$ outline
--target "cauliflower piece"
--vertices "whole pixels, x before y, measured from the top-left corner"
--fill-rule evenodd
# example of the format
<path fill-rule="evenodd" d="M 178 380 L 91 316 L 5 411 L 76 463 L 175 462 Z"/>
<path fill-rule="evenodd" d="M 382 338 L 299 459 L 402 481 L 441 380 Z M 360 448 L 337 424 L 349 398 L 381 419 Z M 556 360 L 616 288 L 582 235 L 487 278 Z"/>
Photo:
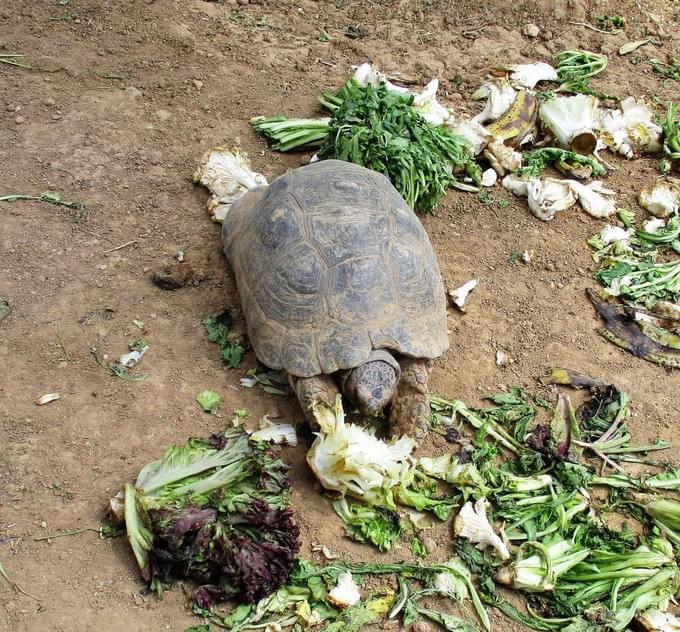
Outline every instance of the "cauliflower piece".
<path fill-rule="evenodd" d="M 503 186 L 517 196 L 527 196 L 528 204 L 533 215 L 544 221 L 552 220 L 557 212 L 568 209 L 575 204 L 576 198 L 572 191 L 568 180 L 562 180 L 551 178 L 540 179 L 534 178 L 526 180 L 511 173 L 502 180 Z"/>
<path fill-rule="evenodd" d="M 533 215 L 541 220 L 546 221 L 553 219 L 557 212 L 565 210 L 569 208 L 575 204 L 576 199 L 567 181 L 551 178 L 542 179 L 533 179 L 529 181 L 527 194 L 528 200 L 528 205 Z"/>
<path fill-rule="evenodd" d="M 361 597 L 358 587 L 354 581 L 350 572 L 344 572 L 338 575 L 337 585 L 328 593 L 328 601 L 333 605 L 341 609 L 345 609 L 360 601 Z"/>
<path fill-rule="evenodd" d="M 491 546 L 495 550 L 502 560 L 510 559 L 510 553 L 507 547 L 500 537 L 495 533 L 492 526 L 489 522 L 486 513 L 488 502 L 484 497 L 473 503 L 468 500 L 454 520 L 454 534 L 458 537 L 467 538 L 481 550 Z"/>
<path fill-rule="evenodd" d="M 662 229 L 666 226 L 666 222 L 663 218 L 654 218 L 647 221 L 643 226 L 643 231 L 651 233 L 655 233 Z"/>
<path fill-rule="evenodd" d="M 639 204 L 653 215 L 660 218 L 667 217 L 678 212 L 680 205 L 680 187 L 673 182 L 660 180 L 645 187 L 640 193 L 638 197 Z"/>
<path fill-rule="evenodd" d="M 492 168 L 490 168 L 485 170 L 482 174 L 481 181 L 482 186 L 487 187 L 493 187 L 496 183 L 498 179 L 498 173 Z"/>

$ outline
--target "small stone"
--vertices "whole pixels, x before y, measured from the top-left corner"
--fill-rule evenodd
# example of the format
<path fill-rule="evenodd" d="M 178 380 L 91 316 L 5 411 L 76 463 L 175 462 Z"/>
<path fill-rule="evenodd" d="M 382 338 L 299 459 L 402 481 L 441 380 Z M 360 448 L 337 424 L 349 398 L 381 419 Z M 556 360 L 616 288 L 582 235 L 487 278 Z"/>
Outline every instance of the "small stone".
<path fill-rule="evenodd" d="M 40 526 L 43 528 L 47 528 L 47 524 L 46 521 L 41 521 Z"/>
<path fill-rule="evenodd" d="M 60 120 L 61 116 L 58 114 L 53 114 L 51 117 L 51 118 L 53 121 L 57 121 Z"/>
<path fill-rule="evenodd" d="M 438 546 L 436 542 L 432 537 L 428 536 L 422 536 L 421 540 L 428 554 L 431 554 L 435 552 Z"/>
<path fill-rule="evenodd" d="M 161 121 L 166 121 L 170 119 L 172 115 L 169 111 L 165 110 L 159 110 L 155 113 L 157 118 Z"/>
<path fill-rule="evenodd" d="M 16 124 L 22 124 L 25 122 L 25 118 L 22 116 L 17 116 L 15 119 Z"/>
<path fill-rule="evenodd" d="M 531 38 L 535 38 L 539 36 L 540 32 L 540 28 L 536 25 L 532 23 L 527 23 L 522 28 L 522 33 L 526 36 Z"/>
<path fill-rule="evenodd" d="M 141 98 L 143 95 L 142 91 L 137 88 L 133 86 L 129 86 L 124 90 L 125 92 L 130 98 L 135 99 Z"/>
<path fill-rule="evenodd" d="M 181 250 L 177 252 L 174 256 L 177 261 L 181 263 L 185 261 L 185 253 Z"/>
<path fill-rule="evenodd" d="M 103 271 L 107 269 L 107 265 L 105 264 L 100 264 L 98 267 L 98 269 Z"/>
<path fill-rule="evenodd" d="M 51 107 L 55 105 L 55 100 L 51 98 L 48 98 L 44 100 L 43 103 L 45 106 Z"/>
<path fill-rule="evenodd" d="M 248 5 L 249 4 L 249 0 L 237 0 L 237 3 L 242 6 Z"/>
<path fill-rule="evenodd" d="M 193 79 L 192 82 L 194 86 L 197 90 L 201 90 L 204 84 L 203 81 L 197 80 L 198 79 Z"/>

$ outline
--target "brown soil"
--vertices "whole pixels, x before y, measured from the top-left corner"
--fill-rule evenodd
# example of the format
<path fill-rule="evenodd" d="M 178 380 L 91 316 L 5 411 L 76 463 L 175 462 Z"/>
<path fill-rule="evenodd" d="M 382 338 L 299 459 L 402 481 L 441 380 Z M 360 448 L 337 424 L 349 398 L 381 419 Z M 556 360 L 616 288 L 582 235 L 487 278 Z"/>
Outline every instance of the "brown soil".
<path fill-rule="evenodd" d="M 250 154 L 254 168 L 271 178 L 300 163 L 300 156 L 273 154 L 250 132 L 248 118 L 261 114 L 313 115 L 319 90 L 341 86 L 351 65 L 371 59 L 382 69 L 425 79 L 441 77 L 443 99 L 462 111 L 472 109 L 468 97 L 492 64 L 549 57 L 552 52 L 579 46 L 610 54 L 610 67 L 598 84 L 601 90 L 665 101 L 677 94 L 677 83 L 662 84 L 644 60 L 678 56 L 677 2 L 532 0 L 516 3 L 429 0 L 316 2 L 311 0 L 218 4 L 195 0 L 28 2 L 5 0 L 0 7 L 0 53 L 24 53 L 31 70 L 0 64 L 0 194 L 54 191 L 88 206 L 88 214 L 37 202 L 0 203 L 0 294 L 14 310 L 0 325 L 0 564 L 36 601 L 0 582 L 0 609 L 5 631 L 179 630 L 196 623 L 178 586 L 161 601 L 140 593 L 142 585 L 125 539 L 102 540 L 94 530 L 49 541 L 35 539 L 56 532 L 98 527 L 106 499 L 168 444 L 222 429 L 236 408 L 246 408 L 254 421 L 276 409 L 284 420 L 301 418 L 295 402 L 239 387 L 239 377 L 256 362 L 250 353 L 238 370 L 225 370 L 200 325 L 201 318 L 239 304 L 220 251 L 219 232 L 205 212 L 206 191 L 191 185 L 191 174 L 204 150 L 219 143 L 238 144 Z M 532 385 L 552 365 L 565 365 L 620 384 L 632 395 L 635 440 L 676 439 L 680 375 L 633 358 L 597 336 L 598 323 L 583 290 L 593 284 L 586 240 L 601 224 L 573 209 L 547 225 L 533 218 L 522 202 L 495 188 L 492 196 L 510 203 L 482 205 L 475 196 L 452 191 L 436 212 L 423 220 L 435 245 L 446 281 L 455 285 L 477 276 L 481 281 L 465 315 L 450 313 L 451 350 L 435 364 L 432 389 L 475 405 L 484 394 L 507 385 Z M 318 541 L 354 561 L 378 556 L 342 537 L 342 525 L 313 487 L 302 447 L 284 452 L 292 465 L 295 505 L 304 534 L 303 554 L 311 557 L 310 544 Z M 139 369 L 150 373 L 143 382 L 123 382 L 95 364 L 91 347 L 116 359 L 140 332 L 132 320 L 143 320 L 151 349 Z M 620 193 L 621 205 L 635 210 L 635 193 L 656 174 L 656 160 L 626 162 L 613 158 L 619 169 L 607 182 Z M 180 249 L 193 269 L 191 284 L 167 292 L 152 284 L 153 273 L 169 264 Z M 626 34 L 604 35 L 574 24 L 605 13 L 626 16 Z M 199 412 L 193 398 L 204 388 L 216 389 L 226 399 L 217 418 Z M 659 40 L 633 53 L 637 65 L 617 55 L 619 45 L 651 33 Z M 451 554 L 444 526 L 431 559 L 444 559 Z M 531 264 L 509 263 L 509 255 L 516 250 L 533 251 Z M 515 362 L 503 369 L 495 365 L 495 350 L 504 349 Z M 37 396 L 58 391 L 62 399 L 42 407 L 35 406 Z M 529 21 L 541 27 L 540 37 L 529 40 L 520 31 Z M 422 450 L 443 450 L 442 440 L 433 437 Z M 350 24 L 359 28 L 359 40 L 345 36 Z M 497 629 L 514 629 L 494 614 Z"/>

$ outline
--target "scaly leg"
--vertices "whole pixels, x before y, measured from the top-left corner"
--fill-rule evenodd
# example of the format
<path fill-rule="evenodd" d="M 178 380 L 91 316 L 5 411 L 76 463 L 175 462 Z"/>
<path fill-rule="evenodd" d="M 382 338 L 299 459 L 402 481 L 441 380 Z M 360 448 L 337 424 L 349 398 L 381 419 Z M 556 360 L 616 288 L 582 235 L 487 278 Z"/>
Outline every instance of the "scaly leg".
<path fill-rule="evenodd" d="M 420 443 L 425 437 L 429 429 L 431 416 L 428 397 L 428 380 L 432 365 L 431 361 L 420 358 L 403 358 L 399 361 L 401 368 L 401 378 L 397 387 L 397 392 L 391 403 L 390 414 L 390 435 L 396 437 L 407 435 L 413 437 Z"/>
<path fill-rule="evenodd" d="M 291 387 L 297 396 L 303 412 L 307 420 L 314 431 L 318 430 L 319 426 L 314 417 L 312 410 L 312 405 L 316 403 L 322 403 L 332 410 L 334 407 L 337 395 L 339 395 L 339 390 L 332 376 L 323 374 L 306 378 L 293 376 L 289 374 L 288 379 Z"/>

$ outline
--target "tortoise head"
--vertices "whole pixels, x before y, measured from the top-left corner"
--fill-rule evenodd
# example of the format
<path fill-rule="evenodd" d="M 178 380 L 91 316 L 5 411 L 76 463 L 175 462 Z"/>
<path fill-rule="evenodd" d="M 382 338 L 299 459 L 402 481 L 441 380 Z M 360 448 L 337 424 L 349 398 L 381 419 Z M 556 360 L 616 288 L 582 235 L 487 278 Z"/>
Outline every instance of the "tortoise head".
<path fill-rule="evenodd" d="M 370 416 L 377 416 L 394 397 L 400 376 L 400 370 L 399 365 L 392 355 L 385 351 L 378 351 L 372 353 L 364 363 L 346 372 L 341 382 L 343 394 L 358 407 L 362 414 Z"/>

